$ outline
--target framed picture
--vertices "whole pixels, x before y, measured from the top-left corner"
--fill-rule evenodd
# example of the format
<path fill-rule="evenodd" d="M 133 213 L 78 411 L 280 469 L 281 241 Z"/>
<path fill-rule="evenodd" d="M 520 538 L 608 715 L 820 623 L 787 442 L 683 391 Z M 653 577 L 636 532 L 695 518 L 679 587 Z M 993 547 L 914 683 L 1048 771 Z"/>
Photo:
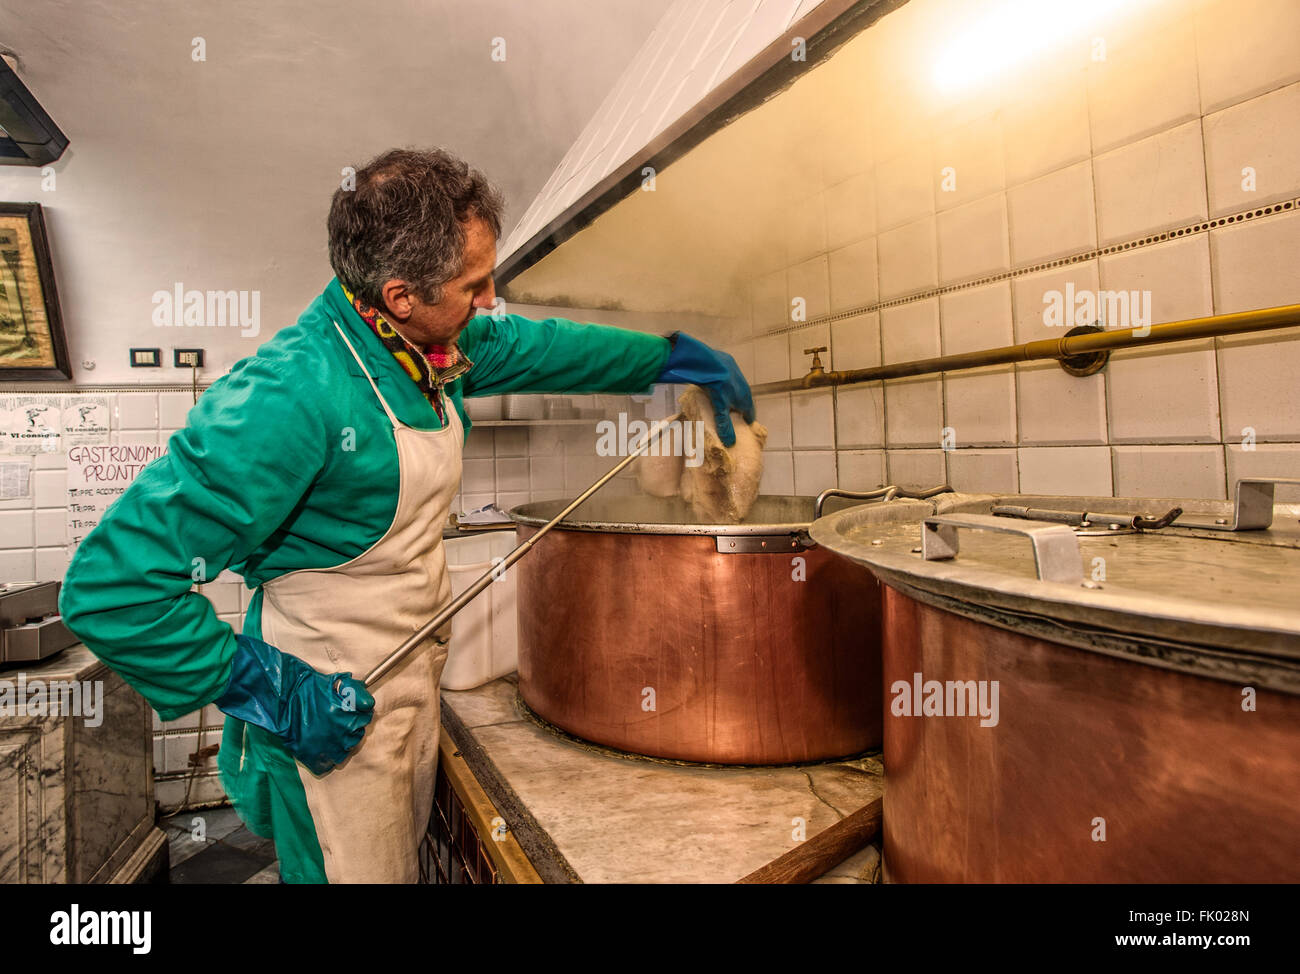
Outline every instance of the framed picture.
<path fill-rule="evenodd" d="M 0 380 L 68 380 L 72 377 L 41 205 L 33 203 L 0 203 Z"/>

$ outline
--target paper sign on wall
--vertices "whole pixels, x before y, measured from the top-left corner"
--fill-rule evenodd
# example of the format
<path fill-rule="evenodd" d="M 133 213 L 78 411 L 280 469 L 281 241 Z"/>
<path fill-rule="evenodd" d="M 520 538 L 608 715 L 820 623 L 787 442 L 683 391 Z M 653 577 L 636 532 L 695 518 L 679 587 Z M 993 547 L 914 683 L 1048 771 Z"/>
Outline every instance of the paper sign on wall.
<path fill-rule="evenodd" d="M 67 480 L 67 523 L 70 552 L 100 521 L 105 511 L 130 485 L 145 466 L 167 452 L 166 446 L 117 445 L 113 446 L 73 446 L 68 449 Z"/>
<path fill-rule="evenodd" d="M 0 454 L 17 455 L 31 455 L 61 452 L 73 446 L 104 445 L 108 444 L 111 407 L 108 395 L 60 395 L 30 394 L 0 397 Z"/>

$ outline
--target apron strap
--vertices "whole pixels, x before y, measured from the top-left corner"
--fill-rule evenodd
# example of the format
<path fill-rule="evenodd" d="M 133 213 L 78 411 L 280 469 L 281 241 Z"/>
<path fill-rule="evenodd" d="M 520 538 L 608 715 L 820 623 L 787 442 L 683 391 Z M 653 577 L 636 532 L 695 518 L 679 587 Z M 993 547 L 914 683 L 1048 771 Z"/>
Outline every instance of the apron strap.
<path fill-rule="evenodd" d="M 334 325 L 368 380 L 380 403 L 395 428 L 401 427 L 403 424 L 398 419 L 380 392 L 373 378 L 354 347 L 337 321 L 333 321 Z"/>

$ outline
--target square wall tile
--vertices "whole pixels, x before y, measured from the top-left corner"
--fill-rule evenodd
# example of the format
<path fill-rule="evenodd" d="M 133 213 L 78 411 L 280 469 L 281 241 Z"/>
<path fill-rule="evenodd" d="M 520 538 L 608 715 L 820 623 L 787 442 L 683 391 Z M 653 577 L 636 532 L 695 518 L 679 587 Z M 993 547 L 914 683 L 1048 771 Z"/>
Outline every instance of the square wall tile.
<path fill-rule="evenodd" d="M 830 449 L 835 448 L 835 421 L 833 392 L 830 388 L 809 392 L 792 393 L 791 397 L 793 445 L 795 450 Z"/>
<path fill-rule="evenodd" d="M 927 142 L 915 142 L 902 152 L 877 163 L 875 172 L 876 214 L 878 228 L 882 230 L 908 223 L 935 212 L 930 147 Z"/>
<path fill-rule="evenodd" d="M 1107 426 L 1104 372 L 1083 377 L 1071 376 L 1054 363 L 1017 366 L 1018 425 L 1020 442 L 1027 445 L 1055 445 L 1098 444 L 1107 442 Z"/>
<path fill-rule="evenodd" d="M 827 351 L 818 352 L 824 369 L 829 370 L 834 368 L 833 359 L 833 351 L 830 347 L 830 324 L 820 324 L 787 333 L 790 361 L 790 377 L 801 377 L 808 373 L 812 367 L 813 353 L 805 350 L 824 347 Z"/>
<path fill-rule="evenodd" d="M 911 449 L 907 450 L 888 450 L 887 457 L 888 483 L 898 486 L 919 489 L 933 487 L 947 482 L 946 457 L 943 450 Z"/>
<path fill-rule="evenodd" d="M 934 216 L 930 216 L 883 232 L 877 238 L 877 259 L 880 299 L 886 301 L 909 294 L 928 290 L 937 287 L 938 275 L 936 228 Z"/>
<path fill-rule="evenodd" d="M 884 392 L 881 382 L 838 387 L 835 391 L 836 401 L 837 446 L 841 449 L 879 448 L 884 446 Z"/>
<path fill-rule="evenodd" d="M 472 429 L 465 439 L 462 455 L 463 460 L 494 457 L 495 428 L 477 426 Z"/>
<path fill-rule="evenodd" d="M 784 333 L 756 338 L 754 344 L 755 361 L 754 368 L 754 384 L 786 380 L 790 378 L 790 347 L 788 339 Z"/>
<path fill-rule="evenodd" d="M 496 428 L 495 443 L 495 457 L 524 457 L 528 455 L 529 428 L 506 428 Z"/>
<path fill-rule="evenodd" d="M 768 429 L 768 438 L 764 447 L 768 450 L 789 450 L 793 448 L 792 435 L 791 394 L 779 395 L 758 397 L 755 402 L 756 419 Z"/>
<path fill-rule="evenodd" d="M 1240 441 L 1249 428 L 1259 440 L 1300 440 L 1300 396 L 1296 396 L 1296 376 L 1300 374 L 1300 327 L 1219 339 L 1218 367 L 1224 442 Z M 1211 230 L 1211 262 L 1214 274 L 1216 314 L 1300 302 L 1300 264 L 1294 258 L 1300 251 L 1300 212 L 1291 212 Z"/>
<path fill-rule="evenodd" d="M 940 444 L 944 419 L 943 388 L 942 380 L 937 377 L 922 377 L 888 381 L 885 385 L 886 442 L 888 447 L 936 447 Z"/>
<path fill-rule="evenodd" d="M 67 509 L 38 510 L 35 515 L 35 544 L 40 547 L 61 546 L 67 544 Z M 0 530 L 0 537 L 5 537 L 4 533 Z M 7 538 L 3 543 L 8 546 Z M 6 516 L 0 513 L 0 518 Z"/>
<path fill-rule="evenodd" d="M 1251 477 L 1267 477 L 1300 478 L 1300 444 L 1254 444 L 1248 448 L 1239 443 L 1229 443 L 1226 448 L 1227 458 L 1227 487 L 1230 498 L 1234 499 L 1238 480 Z M 1300 503 L 1300 487 L 1290 486 L 1280 486 L 1275 489 L 1275 503 Z"/>
<path fill-rule="evenodd" d="M 939 302 L 936 297 L 884 309 L 880 314 L 883 362 L 887 364 L 939 356 L 940 352 Z"/>
<path fill-rule="evenodd" d="M 1189 19 L 1180 19 L 1146 30 L 1139 36 L 1128 36 L 1106 44 L 1104 60 L 1092 60 L 1088 66 L 1089 107 L 1093 152 L 1099 153 L 1198 118 L 1200 114 L 1194 30 Z"/>
<path fill-rule="evenodd" d="M 837 452 L 838 485 L 841 489 L 867 491 L 885 485 L 886 468 L 884 450 L 862 450 L 846 451 L 842 450 Z"/>
<path fill-rule="evenodd" d="M 517 491 L 528 491 L 530 482 L 530 473 L 529 460 L 525 458 L 512 458 L 495 460 L 496 491 L 500 492 Z"/>
<path fill-rule="evenodd" d="M 1207 213 L 1204 157 L 1200 122 L 1193 121 L 1096 157 L 1094 163 L 1100 244 L 1105 246 L 1204 219 Z"/>
<path fill-rule="evenodd" d="M 36 548 L 34 552 L 35 570 L 35 580 L 47 581 L 54 580 L 60 580 L 65 576 L 71 555 L 68 547 L 64 546 Z"/>
<path fill-rule="evenodd" d="M 67 476 L 65 470 L 36 470 L 33 474 L 32 482 L 36 508 L 65 508 L 67 501 Z"/>
<path fill-rule="evenodd" d="M 937 134 L 933 144 L 932 174 L 934 181 L 934 198 L 937 210 L 941 212 L 1003 190 L 1006 184 L 1001 113 L 994 113 Z"/>
<path fill-rule="evenodd" d="M 788 323 L 790 310 L 787 300 L 786 270 L 784 268 L 754 278 L 751 285 L 751 304 L 753 325 L 756 331 L 779 326 Z"/>
<path fill-rule="evenodd" d="M 1016 379 L 1013 365 L 1005 365 L 950 373 L 943 378 L 946 407 L 946 427 L 951 429 L 954 447 L 1015 445 L 1017 441 L 1016 408 Z"/>
<path fill-rule="evenodd" d="M 1092 170 L 1092 164 L 1086 161 L 1050 173 L 1013 187 L 1007 193 L 1011 261 L 1013 266 L 1020 267 L 1094 249 L 1097 242 Z"/>
<path fill-rule="evenodd" d="M 789 321 L 795 323 L 809 321 L 828 315 L 830 307 L 828 258 L 824 255 L 790 267 L 787 274 Z M 794 317 L 800 312 L 795 300 L 802 302 L 802 318 Z"/>
<path fill-rule="evenodd" d="M 1020 492 L 1068 495 L 1113 496 L 1110 449 L 1103 446 L 1086 447 L 1065 447 L 1023 448 L 1019 449 Z"/>
<path fill-rule="evenodd" d="M 832 251 L 828 256 L 828 265 L 830 285 L 830 309 L 832 313 L 860 308 L 875 304 L 879 297 L 877 278 L 877 241 L 875 237 L 871 237 Z"/>
<path fill-rule="evenodd" d="M 1100 257 L 1099 261 L 1100 285 L 1104 291 L 1137 291 L 1142 304 L 1135 303 L 1131 294 L 1127 303 L 1128 317 L 1111 313 L 1103 316 L 1104 327 L 1123 328 L 1177 321 L 1213 314 L 1209 235 L 1202 233 Z M 1145 317 L 1139 309 L 1150 309 Z"/>
<path fill-rule="evenodd" d="M 186 417 L 195 404 L 191 392 L 159 392 L 158 396 L 159 404 L 159 426 L 165 429 L 180 429 L 186 427 Z"/>
<path fill-rule="evenodd" d="M 55 579 L 37 578 L 35 572 L 35 560 L 33 548 L 0 550 L 0 577 L 11 583 L 59 580 Z"/>
<path fill-rule="evenodd" d="M 119 429 L 144 430 L 156 431 L 158 427 L 158 392 L 141 392 L 139 393 L 117 393 L 117 413 L 115 426 Z"/>
<path fill-rule="evenodd" d="M 1300 83 L 1292 85 L 1251 99 L 1204 118 L 1203 125 L 1209 193 L 1209 215 L 1215 217 L 1300 195 L 1300 125 L 1295 124 L 1300 115 Z"/>
<path fill-rule="evenodd" d="M 956 491 L 981 493 L 1018 492 L 1019 480 L 1016 449 L 977 450 L 960 448 L 947 453 L 948 482 Z"/>
<path fill-rule="evenodd" d="M 30 510 L 22 510 L 0 511 L 0 548 L 31 548 L 35 545 L 34 512 Z"/>
<path fill-rule="evenodd" d="M 1003 110 L 1004 154 L 1007 186 L 1011 187 L 1088 159 L 1091 151 L 1088 100 L 1083 72 L 1067 71 L 1046 79 L 1040 79 L 1016 91 Z"/>
<path fill-rule="evenodd" d="M 787 209 L 785 221 L 785 238 L 787 263 L 793 265 L 827 252 L 827 227 L 826 210 L 821 193 L 816 193 L 797 202 Z"/>
<path fill-rule="evenodd" d="M 1300 5 L 1291 0 L 1212 0 L 1201 5 L 1195 16 L 1200 91 L 1202 112 L 1208 114 L 1243 100 L 1300 79 Z"/>
<path fill-rule="evenodd" d="M 1007 215 L 1005 194 L 998 193 L 940 213 L 937 218 L 937 230 L 939 261 L 939 284 L 948 285 L 1008 271 L 1010 267 Z"/>
<path fill-rule="evenodd" d="M 942 354 L 948 355 L 1014 344 L 1014 333 L 1010 280 L 946 293 L 939 296 L 942 345 Z"/>
<path fill-rule="evenodd" d="M 1016 343 L 1059 338 L 1074 325 L 1091 324 L 1095 322 L 1095 295 L 1099 288 L 1099 263 L 1094 259 L 1014 278 L 1012 284 L 1012 298 Z M 1083 299 L 1085 292 L 1093 295 L 1093 314 L 1089 315 L 1089 306 Z"/>
<path fill-rule="evenodd" d="M 485 459 L 467 460 L 463 462 L 462 481 L 461 489 L 464 494 L 479 492 L 493 493 L 496 489 L 494 461 Z"/>
<path fill-rule="evenodd" d="M 830 338 L 834 361 L 838 370 L 851 370 L 875 367 L 880 364 L 880 316 L 877 312 L 832 321 L 830 325 Z"/>
<path fill-rule="evenodd" d="M 827 189 L 824 196 L 826 241 L 828 249 L 834 250 L 872 236 L 876 233 L 874 173 L 862 172 Z"/>
<path fill-rule="evenodd" d="M 1222 499 L 1226 496 L 1224 451 L 1222 446 L 1113 446 L 1115 496 L 1152 497 L 1178 497 Z"/>
<path fill-rule="evenodd" d="M 803 496 L 817 496 L 822 491 L 837 484 L 836 463 L 836 455 L 834 451 L 795 451 L 793 455 L 794 471 L 794 493 Z"/>
<path fill-rule="evenodd" d="M 764 455 L 764 463 L 760 486 L 760 493 L 789 495 L 795 493 L 794 478 L 794 466 L 792 453 L 784 451 L 766 451 Z"/>
<path fill-rule="evenodd" d="M 931 289 L 939 284 L 939 247 L 935 235 L 935 217 L 930 216 L 885 232 L 876 237 L 876 262 L 880 283 L 880 300 L 887 300 Z"/>

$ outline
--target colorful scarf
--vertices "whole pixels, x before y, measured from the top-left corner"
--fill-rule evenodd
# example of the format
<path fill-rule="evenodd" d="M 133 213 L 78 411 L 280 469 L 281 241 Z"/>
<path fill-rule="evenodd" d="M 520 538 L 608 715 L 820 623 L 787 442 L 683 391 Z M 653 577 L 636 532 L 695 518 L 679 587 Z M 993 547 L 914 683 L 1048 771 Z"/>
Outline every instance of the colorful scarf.
<path fill-rule="evenodd" d="M 474 365 L 455 343 L 450 346 L 431 344 L 422 350 L 407 340 L 374 308 L 363 302 L 344 287 L 344 293 L 360 316 L 397 360 L 403 369 L 418 386 L 435 410 L 444 427 L 447 421 L 440 391 L 443 384 L 466 373 Z"/>

